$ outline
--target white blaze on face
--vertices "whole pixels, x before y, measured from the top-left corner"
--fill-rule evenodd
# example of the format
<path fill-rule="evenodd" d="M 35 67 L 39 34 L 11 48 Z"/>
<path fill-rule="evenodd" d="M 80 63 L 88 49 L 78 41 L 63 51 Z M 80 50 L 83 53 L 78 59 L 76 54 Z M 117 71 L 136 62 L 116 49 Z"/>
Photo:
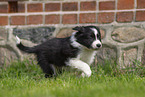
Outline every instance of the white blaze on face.
<path fill-rule="evenodd" d="M 92 42 L 92 47 L 95 49 L 102 47 L 101 41 L 100 43 L 100 41 L 97 37 L 98 32 L 95 28 L 91 28 L 93 31 L 95 35 L 95 39 L 93 43 Z M 97 45 L 101 45 L 100 47 L 97 47 Z"/>

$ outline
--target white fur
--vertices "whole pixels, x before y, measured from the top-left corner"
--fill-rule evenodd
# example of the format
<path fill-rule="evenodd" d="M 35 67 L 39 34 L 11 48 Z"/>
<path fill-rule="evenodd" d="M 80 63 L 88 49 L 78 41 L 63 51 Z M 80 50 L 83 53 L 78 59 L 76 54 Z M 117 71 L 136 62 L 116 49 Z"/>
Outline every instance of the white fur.
<path fill-rule="evenodd" d="M 101 42 L 98 40 L 96 40 L 92 43 L 92 47 L 95 49 L 99 48 L 97 46 L 97 44 L 99 44 L 101 45 Z"/>
<path fill-rule="evenodd" d="M 83 78 L 85 76 L 90 77 L 91 75 L 91 70 L 89 66 L 91 65 L 95 57 L 96 53 L 96 51 L 91 49 L 89 49 L 85 47 L 77 42 L 75 36 L 76 32 L 74 32 L 71 37 L 71 43 L 72 41 L 71 45 L 74 47 L 80 48 L 81 50 L 76 58 L 69 59 L 67 63 L 69 66 L 76 68 L 79 70 L 81 70 L 83 72 L 82 74 Z M 95 35 L 95 39 L 93 43 L 92 42 L 92 47 L 95 49 L 99 48 L 95 45 L 100 44 L 102 43 L 97 39 L 97 37 L 98 31 L 94 28 L 92 28 L 93 31 Z"/>
<path fill-rule="evenodd" d="M 95 38 L 95 40 L 92 44 L 92 47 L 95 49 L 99 48 L 97 46 L 97 44 L 100 44 L 102 46 L 101 42 L 97 39 L 97 37 L 98 31 L 94 28 L 92 28 L 93 31 L 95 35 L 96 40 Z"/>
<path fill-rule="evenodd" d="M 73 32 L 70 40 L 71 40 L 71 45 L 74 47 L 81 48 L 83 46 L 81 44 L 77 42 L 75 36 L 76 32 Z"/>
<path fill-rule="evenodd" d="M 20 44 L 21 41 L 19 37 L 17 35 L 16 37 L 16 44 Z"/>
<path fill-rule="evenodd" d="M 83 72 L 82 76 L 85 76 L 90 77 L 92 72 L 91 71 L 91 70 L 88 64 L 76 58 L 71 58 L 73 59 L 70 59 L 68 63 L 70 63 L 68 65 L 74 68 L 76 68 L 81 71 L 83 71 Z M 85 74 L 86 75 L 84 75 L 84 74 Z"/>
<path fill-rule="evenodd" d="M 91 28 L 93 31 L 95 35 L 95 38 L 97 36 L 98 32 L 95 28 Z"/>
<path fill-rule="evenodd" d="M 89 66 L 91 65 L 95 57 L 96 51 L 95 50 L 91 50 L 84 48 L 83 47 L 81 52 L 80 50 L 80 52 L 76 58 L 69 59 L 68 63 L 67 61 L 68 66 L 70 66 L 74 68 L 76 68 L 81 71 L 83 72 L 82 75 L 83 77 L 87 76 L 85 77 L 90 77 L 91 75 L 91 70 Z"/>
<path fill-rule="evenodd" d="M 89 50 L 84 48 L 80 53 L 80 59 L 85 62 L 89 65 L 91 65 L 92 64 L 96 54 L 96 51 L 94 50 Z"/>

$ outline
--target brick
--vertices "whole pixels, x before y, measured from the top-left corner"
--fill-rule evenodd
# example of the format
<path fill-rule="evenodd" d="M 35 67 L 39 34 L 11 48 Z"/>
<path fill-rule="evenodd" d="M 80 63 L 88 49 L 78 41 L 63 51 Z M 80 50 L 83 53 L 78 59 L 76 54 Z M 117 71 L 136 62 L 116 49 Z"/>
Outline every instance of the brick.
<path fill-rule="evenodd" d="M 8 11 L 8 5 L 4 4 L 5 5 L 0 5 L 0 13 L 7 13 Z"/>
<path fill-rule="evenodd" d="M 99 2 L 99 10 L 114 10 L 115 8 L 115 2 L 113 1 L 108 1 L 106 2 Z"/>
<path fill-rule="evenodd" d="M 11 19 L 11 25 L 25 25 L 25 16 L 12 16 Z"/>
<path fill-rule="evenodd" d="M 136 14 L 136 21 L 145 21 L 145 11 L 137 11 Z"/>
<path fill-rule="evenodd" d="M 43 19 L 42 15 L 31 15 L 27 17 L 27 24 L 42 24 L 43 20 Z"/>
<path fill-rule="evenodd" d="M 63 3 L 62 6 L 62 10 L 65 11 L 77 11 L 78 9 L 78 3 L 76 2 L 70 2 L 72 3 L 68 2 L 70 3 Z"/>
<path fill-rule="evenodd" d="M 51 11 L 60 11 L 60 3 L 49 3 L 45 4 L 45 11 L 48 11 L 46 12 Z"/>
<path fill-rule="evenodd" d="M 96 13 L 82 13 L 81 15 L 80 13 L 79 19 L 79 23 L 95 23 L 96 21 Z"/>
<path fill-rule="evenodd" d="M 108 13 L 110 12 L 106 13 L 99 13 L 98 16 L 98 23 L 110 23 L 114 21 L 114 13 L 110 13 L 112 12 Z"/>
<path fill-rule="evenodd" d="M 145 8 L 145 0 L 137 0 L 137 6 L 138 10 L 140 8 Z"/>
<path fill-rule="evenodd" d="M 77 14 L 67 14 L 63 15 L 62 19 L 62 23 L 65 24 L 76 24 L 77 22 Z"/>
<path fill-rule="evenodd" d="M 25 12 L 25 4 L 18 4 L 18 12 Z"/>
<path fill-rule="evenodd" d="M 0 26 L 3 26 L 8 25 L 8 17 L 6 16 L 0 16 Z"/>
<path fill-rule="evenodd" d="M 117 9 L 121 10 L 124 9 L 133 9 L 134 7 L 134 0 L 118 0 L 117 7 Z"/>
<path fill-rule="evenodd" d="M 45 24 L 59 24 L 60 22 L 60 15 L 46 15 L 45 18 Z"/>
<path fill-rule="evenodd" d="M 10 1 L 8 4 L 8 12 L 11 13 L 17 13 L 18 11 L 18 5 L 17 7 L 18 3 L 17 1 Z"/>
<path fill-rule="evenodd" d="M 28 4 L 28 12 L 42 12 L 43 10 L 42 3 L 38 3 L 34 4 Z"/>
<path fill-rule="evenodd" d="M 92 11 L 96 10 L 96 1 L 90 1 L 88 2 L 81 2 L 80 5 L 80 10 L 83 11 L 94 10 Z"/>
<path fill-rule="evenodd" d="M 132 22 L 133 18 L 133 12 L 118 12 L 116 18 L 117 16 L 117 22 Z"/>

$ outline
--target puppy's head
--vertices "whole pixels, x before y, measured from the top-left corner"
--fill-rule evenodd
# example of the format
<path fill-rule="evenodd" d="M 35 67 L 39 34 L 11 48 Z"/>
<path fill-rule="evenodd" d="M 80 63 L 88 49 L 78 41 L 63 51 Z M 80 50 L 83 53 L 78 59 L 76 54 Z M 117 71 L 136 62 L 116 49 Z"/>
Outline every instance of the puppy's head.
<path fill-rule="evenodd" d="M 77 42 L 86 47 L 90 49 L 98 49 L 102 47 L 101 38 L 100 29 L 98 27 L 94 26 L 83 26 L 79 27 L 76 27 L 72 29 L 77 31 L 74 36 L 76 38 L 76 42 Z"/>

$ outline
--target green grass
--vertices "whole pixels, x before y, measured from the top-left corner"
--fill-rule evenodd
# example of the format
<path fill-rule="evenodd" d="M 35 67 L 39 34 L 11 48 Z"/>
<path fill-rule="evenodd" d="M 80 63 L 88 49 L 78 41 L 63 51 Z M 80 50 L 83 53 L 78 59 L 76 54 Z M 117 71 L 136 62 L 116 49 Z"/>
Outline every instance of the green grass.
<path fill-rule="evenodd" d="M 103 65 L 98 65 L 98 67 L 94 66 L 91 68 L 93 73 L 91 77 L 87 78 L 83 78 L 78 76 L 76 72 L 69 71 L 65 71 L 60 76 L 59 74 L 57 78 L 53 78 L 49 79 L 44 78 L 44 75 L 38 65 L 37 66 L 34 62 L 30 62 L 27 60 L 22 61 L 24 62 L 14 62 L 9 66 L 8 67 L 4 66 L 0 69 L 0 97 L 145 97 L 145 70 L 143 66 L 139 66 L 133 69 L 129 68 L 124 70 L 120 70 L 116 68 L 116 65 L 111 65 L 107 62 L 105 66 Z"/>

